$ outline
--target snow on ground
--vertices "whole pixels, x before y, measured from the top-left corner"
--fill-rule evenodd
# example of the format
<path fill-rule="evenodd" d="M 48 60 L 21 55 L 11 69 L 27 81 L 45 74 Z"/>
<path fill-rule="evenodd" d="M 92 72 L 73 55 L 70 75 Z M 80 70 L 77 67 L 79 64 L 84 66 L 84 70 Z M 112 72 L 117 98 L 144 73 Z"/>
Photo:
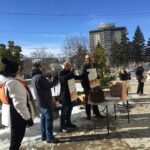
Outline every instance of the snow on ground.
<path fill-rule="evenodd" d="M 26 130 L 26 133 L 22 143 L 26 144 L 31 141 L 35 141 L 40 139 L 41 135 L 40 137 L 40 120 L 39 118 L 35 118 L 34 123 L 35 123 L 34 126 L 31 127 Z M 83 123 L 83 120 L 80 118 L 84 118 L 86 117 L 85 114 L 85 110 L 83 109 L 79 109 L 79 107 L 74 107 L 73 112 L 73 118 L 72 116 L 73 120 L 72 121 L 79 126 L 80 126 L 87 123 L 93 124 L 92 123 L 86 120 L 85 119 Z M 8 149 L 10 140 L 10 129 L 8 128 L 1 128 L 0 131 L 0 150 Z M 55 131 L 59 129 L 59 118 L 55 120 L 54 121 L 54 134 L 56 134 L 56 132 Z"/>
<path fill-rule="evenodd" d="M 102 138 L 98 137 L 99 140 L 91 141 L 91 139 L 93 139 L 92 135 L 94 135 L 94 139 L 96 137 L 95 133 L 93 129 L 93 121 L 90 121 L 86 120 L 86 118 L 85 109 L 80 109 L 80 106 L 74 107 L 72 115 L 72 122 L 76 124 L 79 128 L 77 131 L 70 134 L 69 133 L 70 137 L 75 136 L 81 136 L 80 139 L 85 138 L 86 133 L 87 134 L 89 139 L 81 142 L 66 142 L 66 144 L 57 144 L 51 147 L 50 149 L 55 149 L 56 145 L 57 146 L 56 150 L 63 149 L 61 148 L 67 146 L 66 150 L 76 150 L 78 146 L 81 150 L 82 150 L 81 146 L 86 146 L 86 150 L 90 150 L 94 148 L 94 150 L 100 150 L 100 147 L 104 147 L 103 150 L 106 149 L 110 150 L 109 149 L 111 146 L 111 150 L 128 150 L 132 150 L 132 146 L 133 147 L 137 150 L 139 145 L 142 150 L 144 149 L 143 147 L 150 149 L 150 147 L 147 142 L 150 142 L 149 134 L 150 135 L 149 125 L 150 123 L 149 119 L 150 117 L 149 115 L 150 105 L 144 105 L 144 107 L 139 105 L 139 107 L 135 107 L 136 109 L 133 108 L 131 112 L 132 113 L 131 117 L 131 121 L 129 125 L 127 122 L 127 119 L 123 117 L 125 112 L 127 111 L 121 111 L 120 115 L 115 123 L 113 120 L 114 124 L 113 128 L 111 123 L 111 130 L 112 134 L 109 136 L 105 136 L 107 135 L 106 124 L 106 120 L 105 118 L 102 122 L 104 121 L 104 126 L 101 128 L 99 133 L 102 134 Z M 37 148 L 32 148 L 38 146 L 39 143 L 40 147 L 44 147 L 44 146 L 42 142 L 40 142 L 40 120 L 41 119 L 37 118 L 33 121 L 35 122 L 34 126 L 33 126 L 28 129 L 27 128 L 26 134 L 21 145 L 26 148 L 21 148 L 21 150 L 27 150 L 26 146 L 27 147 L 30 147 L 30 150 L 37 150 Z M 7 150 L 9 146 L 10 138 L 10 129 L 8 128 L 0 128 L 0 150 Z M 58 119 L 54 121 L 54 133 L 58 137 L 64 138 L 64 135 L 60 135 L 56 133 L 58 133 L 59 125 L 59 119 Z M 112 105 L 109 109 L 109 113 L 113 112 L 113 107 Z M 146 84 L 145 89 L 150 90 L 150 86 Z M 49 150 L 49 146 L 52 146 L 47 144 L 45 150 Z M 88 130 L 88 133 L 84 130 L 89 128 L 92 130 Z M 100 107 L 100 110 L 103 110 L 103 107 Z M 120 147 L 117 149 L 117 145 L 118 146 Z M 145 114 L 146 112 L 147 110 L 147 114 Z M 114 118 L 110 118 L 113 119 L 114 121 Z"/>
<path fill-rule="evenodd" d="M 40 130 L 39 119 L 34 120 L 36 121 L 35 125 L 27 130 L 27 131 L 20 150 L 63 150 L 61 149 L 70 150 L 106 150 L 104 149 L 111 150 L 150 150 L 150 127 L 149 129 L 150 121 L 150 115 L 149 111 L 150 109 L 150 105 L 145 105 L 141 104 L 130 108 L 130 124 L 127 120 L 126 111 L 123 107 L 119 107 L 117 113 L 117 120 L 114 119 L 114 114 L 110 118 L 110 136 L 107 135 L 106 122 L 106 118 L 95 120 L 98 121 L 98 128 L 96 128 L 96 133 L 94 132 L 93 121 L 86 120 L 85 111 L 84 109 L 79 109 L 79 107 L 75 107 L 73 111 L 72 120 L 78 127 L 75 131 L 65 134 L 57 133 L 59 126 L 59 120 L 54 120 L 54 130 L 57 138 L 61 139 L 61 143 L 57 144 L 49 144 L 40 141 Z M 7 150 L 9 145 L 9 138 L 10 134 L 8 128 L 0 130 L 0 150 Z"/>
<path fill-rule="evenodd" d="M 26 145 L 31 142 L 34 142 L 40 139 L 41 136 L 40 131 L 40 120 L 39 118 L 35 118 L 34 123 L 35 123 L 34 126 L 31 127 L 26 130 L 26 133 L 22 143 Z M 72 122 L 78 126 L 79 127 L 89 125 L 89 126 L 93 126 L 93 122 L 87 120 L 86 118 L 85 109 L 80 109 L 81 106 L 77 106 L 73 108 L 72 117 Z M 0 131 L 0 150 L 8 149 L 10 140 L 10 129 L 8 128 L 1 128 Z M 59 118 L 53 121 L 55 122 L 53 123 L 54 127 L 54 135 L 57 134 L 57 130 L 58 132 L 60 125 L 59 127 L 60 121 L 59 123 Z M 109 111 L 113 111 L 110 107 Z M 102 108 L 104 107 L 100 108 L 100 110 L 104 109 Z M 79 133 L 82 134 L 82 133 L 83 132 Z M 92 132 L 94 132 L 93 130 Z"/>
<path fill-rule="evenodd" d="M 26 133 L 22 143 L 26 145 L 26 144 L 40 139 L 40 120 L 39 118 L 35 118 L 34 123 L 35 123 L 34 126 L 31 127 L 26 130 Z M 79 127 L 88 124 L 86 125 L 91 125 L 94 124 L 90 121 L 86 120 L 86 118 L 85 109 L 80 109 L 80 106 L 78 106 L 73 108 L 72 117 L 72 122 L 79 126 Z M 10 140 L 10 129 L 8 128 L 0 128 L 0 150 L 8 149 Z M 56 131 L 58 131 L 59 127 L 59 119 L 56 120 L 55 119 L 53 123 L 54 127 L 54 134 L 56 134 L 55 130 Z M 59 85 L 54 89 L 53 87 L 52 91 L 52 95 L 59 95 L 60 86 Z M 83 90 L 80 83 L 78 83 L 76 84 L 78 91 L 83 91 Z M 104 107 L 99 107 L 100 111 L 103 110 Z M 111 112 L 113 111 L 113 107 L 108 110 Z M 105 115 L 105 112 L 102 114 Z M 32 86 L 31 89 L 32 91 Z"/>

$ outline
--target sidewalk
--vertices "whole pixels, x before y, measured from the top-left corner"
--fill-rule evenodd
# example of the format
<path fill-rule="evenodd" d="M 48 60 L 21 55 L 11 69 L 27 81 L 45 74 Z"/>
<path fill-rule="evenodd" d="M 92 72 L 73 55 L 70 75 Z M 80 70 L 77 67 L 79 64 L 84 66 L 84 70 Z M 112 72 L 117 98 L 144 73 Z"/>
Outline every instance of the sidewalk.
<path fill-rule="evenodd" d="M 121 106 L 117 107 L 117 120 L 115 120 L 113 113 L 110 117 L 110 136 L 107 135 L 106 122 L 106 118 L 100 119 L 96 119 L 96 133 L 94 132 L 93 127 L 93 120 L 86 120 L 85 109 L 80 110 L 79 107 L 75 107 L 73 111 L 72 118 L 72 122 L 76 124 L 78 127 L 77 129 L 68 133 L 62 133 L 64 134 L 58 132 L 59 126 L 59 119 L 54 121 L 54 129 L 56 137 L 60 139 L 61 143 L 57 144 L 49 144 L 40 141 L 40 124 L 38 119 L 35 125 L 27 130 L 26 134 L 24 139 L 20 150 L 63 150 L 61 149 L 70 150 L 126 150 L 150 150 L 150 104 L 139 104 L 134 106 L 130 108 L 130 123 L 128 123 L 127 116 L 127 112 L 125 108 Z M 0 146 L 1 144 L 0 150 L 8 149 L 9 142 L 9 138 L 10 134 L 8 129 L 0 130 Z M 150 92 L 150 85 L 145 84 L 145 92 Z M 131 92 L 136 92 L 136 85 L 134 85 Z"/>
<path fill-rule="evenodd" d="M 149 150 L 150 148 L 150 105 L 148 104 L 139 104 L 130 108 L 130 123 L 128 123 L 126 114 L 126 110 L 122 107 L 118 107 L 117 114 L 117 118 L 116 122 L 113 114 L 110 118 L 111 122 L 110 127 L 110 134 L 111 135 L 107 136 L 106 123 L 106 119 L 104 118 L 105 119 L 96 120 L 96 134 L 93 130 L 93 124 L 91 121 L 87 121 L 85 118 L 85 113 L 83 109 L 82 111 L 72 115 L 72 120 L 77 124 L 78 122 L 78 129 L 75 131 L 69 133 L 63 134 L 58 134 L 57 136 L 61 141 L 63 143 L 57 144 L 52 144 L 50 145 L 46 143 L 40 143 L 39 141 L 29 142 L 27 146 L 26 143 L 22 148 L 21 150 L 26 150 L 28 145 L 29 146 L 33 148 L 33 149 L 40 150 L 52 149 L 57 150 L 63 150 L 61 149 L 70 150 L 124 150 Z M 145 93 L 149 93 L 150 95 L 150 85 L 146 84 L 145 85 Z M 131 92 L 135 92 L 136 90 L 136 85 L 134 85 Z"/>

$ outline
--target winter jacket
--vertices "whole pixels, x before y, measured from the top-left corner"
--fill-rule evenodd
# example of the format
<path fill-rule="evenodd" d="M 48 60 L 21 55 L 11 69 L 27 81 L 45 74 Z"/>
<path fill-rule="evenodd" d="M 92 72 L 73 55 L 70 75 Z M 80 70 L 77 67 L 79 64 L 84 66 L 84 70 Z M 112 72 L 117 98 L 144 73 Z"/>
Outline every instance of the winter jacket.
<path fill-rule="evenodd" d="M 68 81 L 69 80 L 73 78 L 76 79 L 80 79 L 83 77 L 81 76 L 76 76 L 73 71 L 68 70 L 64 69 L 60 72 L 59 76 L 60 86 L 61 87 L 60 94 L 60 103 L 63 105 L 69 105 L 67 104 L 71 103 L 71 99 L 69 90 Z"/>
<path fill-rule="evenodd" d="M 82 79 L 81 84 L 84 90 L 84 92 L 88 92 L 90 90 L 90 86 L 89 82 L 88 75 L 89 74 L 88 69 L 95 68 L 96 68 L 96 65 L 94 64 L 89 64 L 85 63 L 82 68 L 81 71 Z"/>
<path fill-rule="evenodd" d="M 141 66 L 140 66 L 136 68 L 135 72 L 137 79 L 138 80 L 142 80 L 143 78 L 144 68 Z"/>
<path fill-rule="evenodd" d="M 27 106 L 27 92 L 25 88 L 22 83 L 21 83 L 13 78 L 7 78 L 2 75 L 0 75 L 0 84 L 6 83 L 5 84 L 5 92 L 7 96 L 9 101 L 9 105 L 7 104 L 2 104 L 2 124 L 6 125 L 4 126 L 9 126 L 10 124 L 9 120 L 11 119 L 11 125 L 17 124 L 20 120 L 25 120 L 23 121 L 30 119 L 31 117 L 29 110 L 29 108 Z M 6 119 L 8 122 L 8 124 L 5 123 Z M 4 117 L 4 121 L 3 119 Z"/>
<path fill-rule="evenodd" d="M 126 73 L 128 72 L 124 70 L 124 72 L 122 74 L 120 71 L 119 76 L 120 80 L 128 80 L 129 78 L 129 73 Z"/>
<path fill-rule="evenodd" d="M 45 75 L 43 75 L 41 71 L 39 69 L 35 68 L 34 67 L 31 74 L 32 76 L 31 85 L 32 85 L 35 95 L 36 99 L 38 103 L 39 107 L 47 108 L 52 107 L 52 97 L 51 88 L 56 85 L 58 81 L 57 76 L 56 76 L 52 82 L 49 82 Z"/>

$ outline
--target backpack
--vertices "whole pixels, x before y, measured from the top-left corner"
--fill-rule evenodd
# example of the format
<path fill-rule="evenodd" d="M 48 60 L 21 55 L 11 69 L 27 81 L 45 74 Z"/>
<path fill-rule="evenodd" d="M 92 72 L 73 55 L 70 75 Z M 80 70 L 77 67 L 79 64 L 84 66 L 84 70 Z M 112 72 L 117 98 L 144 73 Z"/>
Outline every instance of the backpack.
<path fill-rule="evenodd" d="M 35 116 L 39 117 L 39 111 L 34 101 L 34 99 L 30 90 L 26 81 L 21 80 L 17 79 L 20 83 L 22 83 L 25 88 L 26 89 L 28 94 L 27 95 L 27 106 L 29 110 L 30 114 L 31 112 L 32 118 L 33 118 L 37 117 Z M 3 103 L 9 105 L 9 101 L 6 94 L 5 93 L 5 86 L 6 82 L 1 84 L 0 85 L 0 99 L 2 102 Z"/>
<path fill-rule="evenodd" d="M 2 103 L 10 105 L 9 104 L 8 100 L 5 94 L 5 83 L 1 84 L 0 85 L 0 99 Z"/>
<path fill-rule="evenodd" d="M 1 84 L 0 85 L 0 100 L 3 101 L 1 102 L 5 104 L 9 104 L 9 102 L 6 94 L 5 93 L 5 85 L 7 81 Z M 27 83 L 24 81 L 16 79 L 19 81 L 19 82 L 23 84 L 23 85 L 27 90 L 28 86 Z"/>
<path fill-rule="evenodd" d="M 29 87 L 27 82 L 23 80 L 17 79 L 19 82 L 23 84 L 26 89 L 28 94 L 27 95 L 27 107 L 29 108 L 29 112 L 31 113 L 32 118 L 39 117 L 39 113 L 40 115 L 39 110 L 36 104 L 31 91 Z"/>

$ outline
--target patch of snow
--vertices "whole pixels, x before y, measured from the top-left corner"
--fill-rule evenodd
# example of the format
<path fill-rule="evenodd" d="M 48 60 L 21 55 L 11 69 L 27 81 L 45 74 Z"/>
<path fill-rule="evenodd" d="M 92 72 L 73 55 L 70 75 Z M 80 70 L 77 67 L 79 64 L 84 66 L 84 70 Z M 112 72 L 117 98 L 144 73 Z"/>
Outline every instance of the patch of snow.
<path fill-rule="evenodd" d="M 41 137 L 40 120 L 40 118 L 35 118 L 34 121 L 34 126 L 33 126 L 29 128 L 27 128 L 25 136 L 22 142 L 22 143 L 26 145 L 31 142 L 35 142 L 35 141 L 40 139 Z M 87 120 L 86 119 L 85 109 L 80 109 L 78 105 L 77 107 L 74 107 L 72 113 L 72 122 L 78 126 L 79 127 L 86 124 L 94 124 L 91 121 Z M 10 141 L 10 128 L 6 127 L 8 128 L 0 128 L 0 150 L 8 149 Z M 54 128 L 54 135 L 57 134 L 56 132 L 60 126 L 60 123 L 59 118 L 55 120 L 54 120 L 53 124 Z M 81 132 L 80 134 L 82 134 Z"/>

